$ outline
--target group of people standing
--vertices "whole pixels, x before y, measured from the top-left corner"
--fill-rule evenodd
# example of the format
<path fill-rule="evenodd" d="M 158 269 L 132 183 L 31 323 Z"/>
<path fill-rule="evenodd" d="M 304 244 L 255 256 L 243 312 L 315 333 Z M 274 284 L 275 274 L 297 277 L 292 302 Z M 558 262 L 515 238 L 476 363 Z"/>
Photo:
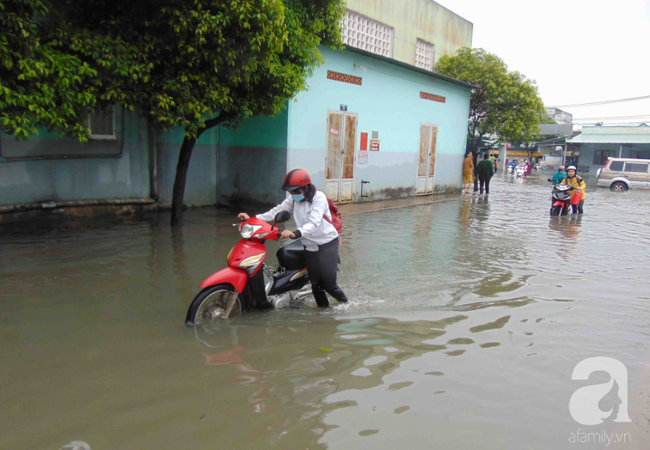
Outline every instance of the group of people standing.
<path fill-rule="evenodd" d="M 474 168 L 473 158 L 470 152 L 464 160 L 463 173 L 465 189 L 465 193 L 469 194 L 471 191 L 471 185 L 477 177 L 479 181 L 480 194 L 483 194 L 485 189 L 485 195 L 489 194 L 489 186 L 490 180 L 494 174 L 496 169 L 496 164 L 492 161 L 490 161 L 490 157 L 488 153 L 484 154 L 483 159 Z"/>
<path fill-rule="evenodd" d="M 482 160 L 475 167 L 473 160 L 472 153 L 468 153 L 464 161 L 463 168 L 463 175 L 464 189 L 466 194 L 470 193 L 472 189 L 472 184 L 477 177 L 479 181 L 479 190 L 480 194 L 489 194 L 489 190 L 490 180 L 496 171 L 494 161 L 490 161 L 489 153 L 485 153 Z M 552 181 L 554 185 L 561 184 L 567 184 L 573 187 L 575 192 L 580 192 L 582 196 L 580 203 L 576 205 L 572 205 L 573 213 L 582 214 L 584 205 L 586 185 L 582 177 L 577 175 L 577 169 L 574 165 L 570 165 L 565 171 L 565 166 L 560 166 L 558 171 L 554 176 Z M 527 167 L 527 174 L 530 174 L 533 165 L 526 161 Z M 518 164 L 513 159 L 509 164 Z"/>

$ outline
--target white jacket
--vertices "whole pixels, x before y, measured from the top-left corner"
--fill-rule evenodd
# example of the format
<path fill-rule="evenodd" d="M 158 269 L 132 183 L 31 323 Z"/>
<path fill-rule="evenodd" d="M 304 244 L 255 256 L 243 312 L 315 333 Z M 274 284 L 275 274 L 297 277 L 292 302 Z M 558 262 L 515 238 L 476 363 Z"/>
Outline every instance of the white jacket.
<path fill-rule="evenodd" d="M 307 200 L 297 203 L 290 196 L 279 205 L 273 208 L 267 212 L 256 216 L 259 219 L 269 222 L 271 222 L 279 212 L 284 210 L 292 213 L 295 221 L 301 234 L 301 241 L 308 251 L 318 251 L 318 246 L 328 243 L 338 237 L 338 233 L 332 224 L 323 218 L 325 215 L 330 221 L 332 220 L 326 195 L 322 191 L 317 191 L 313 199 L 311 205 Z"/>

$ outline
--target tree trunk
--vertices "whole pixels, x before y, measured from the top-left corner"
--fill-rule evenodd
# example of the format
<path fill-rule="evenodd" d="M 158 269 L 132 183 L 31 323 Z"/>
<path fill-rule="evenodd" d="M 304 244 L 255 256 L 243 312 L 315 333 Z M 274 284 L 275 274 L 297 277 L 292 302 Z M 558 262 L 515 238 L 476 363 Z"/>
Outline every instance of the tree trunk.
<path fill-rule="evenodd" d="M 184 194 L 186 183 L 189 164 L 194 147 L 197 141 L 205 131 L 231 119 L 236 116 L 232 113 L 222 113 L 217 117 L 205 121 L 205 125 L 199 129 L 195 138 L 188 138 L 186 133 L 179 156 L 173 189 L 171 225 L 176 226 L 180 224 L 182 219 Z"/>
<path fill-rule="evenodd" d="M 478 148 L 482 139 L 483 135 L 480 135 L 477 139 L 473 141 L 472 146 L 472 152 L 474 165 L 475 169 L 478 163 Z M 474 192 L 479 192 L 478 178 L 474 176 Z"/>
<path fill-rule="evenodd" d="M 171 220 L 171 225 L 176 226 L 180 224 L 182 218 L 184 194 L 190 160 L 197 138 L 189 138 L 185 136 L 180 152 L 173 189 L 172 209 Z"/>

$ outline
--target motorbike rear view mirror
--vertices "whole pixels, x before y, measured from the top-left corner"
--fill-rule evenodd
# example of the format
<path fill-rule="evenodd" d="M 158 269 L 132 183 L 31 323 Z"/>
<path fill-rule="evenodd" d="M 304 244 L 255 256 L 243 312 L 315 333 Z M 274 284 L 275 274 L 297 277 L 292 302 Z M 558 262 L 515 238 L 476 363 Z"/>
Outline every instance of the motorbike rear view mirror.
<path fill-rule="evenodd" d="M 275 217 L 274 221 L 276 222 L 274 223 L 282 223 L 287 221 L 291 218 L 291 214 L 287 211 L 280 211 Z"/>
<path fill-rule="evenodd" d="M 277 214 L 276 215 L 274 219 L 274 223 L 272 225 L 272 229 L 278 223 L 282 223 L 288 221 L 292 215 L 287 211 L 282 210 L 284 211 L 281 211 Z"/>
<path fill-rule="evenodd" d="M 547 181 L 552 182 L 552 179 L 550 178 L 548 178 Z"/>

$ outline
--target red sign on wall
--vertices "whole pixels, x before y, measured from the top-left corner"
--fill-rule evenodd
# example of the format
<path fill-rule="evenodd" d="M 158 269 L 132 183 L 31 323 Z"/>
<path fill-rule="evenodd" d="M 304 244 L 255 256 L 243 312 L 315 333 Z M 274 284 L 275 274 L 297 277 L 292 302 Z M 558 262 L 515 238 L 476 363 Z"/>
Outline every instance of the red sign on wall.
<path fill-rule="evenodd" d="M 368 148 L 368 134 L 367 132 L 363 132 L 361 133 L 360 146 L 360 150 L 362 151 L 366 151 Z"/>
<path fill-rule="evenodd" d="M 376 139 L 371 139 L 370 142 L 370 150 L 373 151 L 379 151 L 380 149 L 380 140 Z"/>

